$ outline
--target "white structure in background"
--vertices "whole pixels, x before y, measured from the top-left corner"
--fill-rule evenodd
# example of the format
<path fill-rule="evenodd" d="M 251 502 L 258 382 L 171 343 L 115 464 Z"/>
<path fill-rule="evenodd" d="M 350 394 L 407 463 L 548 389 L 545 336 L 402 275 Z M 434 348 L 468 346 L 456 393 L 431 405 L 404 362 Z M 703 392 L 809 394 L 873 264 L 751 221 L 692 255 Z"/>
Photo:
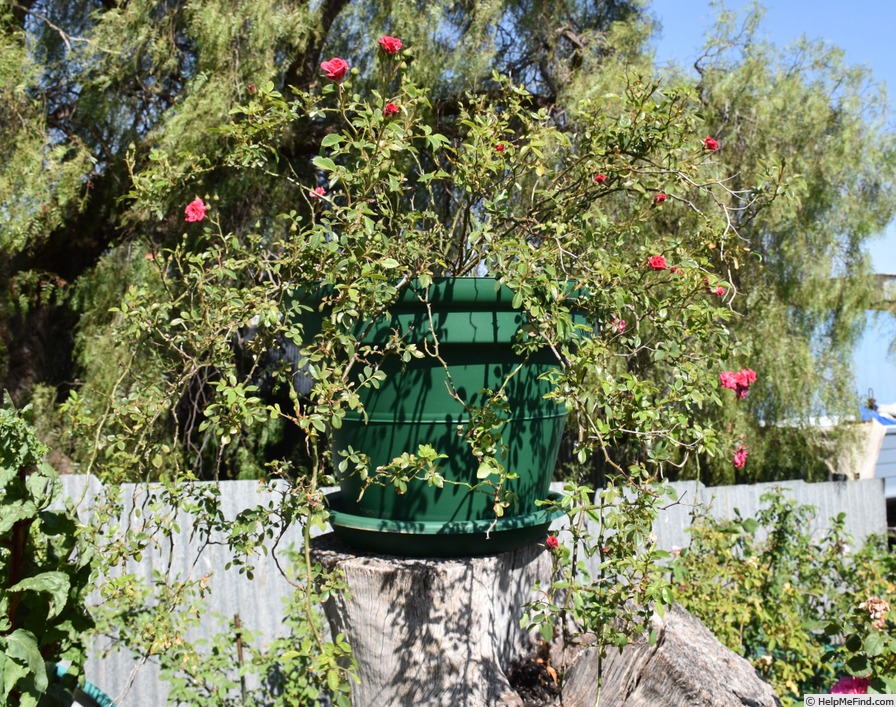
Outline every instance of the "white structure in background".
<path fill-rule="evenodd" d="M 862 416 L 871 427 L 867 438 L 864 457 L 865 461 L 858 470 L 858 478 L 880 478 L 884 480 L 884 492 L 887 508 L 887 524 L 891 530 L 896 529 L 896 404 L 878 405 L 875 411 L 864 409 Z"/>

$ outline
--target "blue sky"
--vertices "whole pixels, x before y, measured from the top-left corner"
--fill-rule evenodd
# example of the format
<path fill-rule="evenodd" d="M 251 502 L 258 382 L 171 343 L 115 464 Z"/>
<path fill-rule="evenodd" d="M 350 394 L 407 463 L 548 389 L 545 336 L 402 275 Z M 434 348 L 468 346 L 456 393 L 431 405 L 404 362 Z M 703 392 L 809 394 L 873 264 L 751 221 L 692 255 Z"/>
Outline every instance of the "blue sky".
<path fill-rule="evenodd" d="M 875 79 L 886 86 L 890 107 L 890 125 L 896 125 L 896 57 L 894 30 L 896 23 L 896 0 L 853 0 L 847 3 L 824 0 L 813 2 L 802 0 L 767 0 L 762 4 L 766 11 L 759 36 L 779 46 L 787 46 L 803 36 L 836 45 L 844 50 L 848 63 L 870 67 Z M 651 11 L 662 25 L 661 35 L 655 41 L 656 59 L 659 64 L 674 62 L 689 68 L 700 52 L 707 30 L 713 25 L 717 12 L 710 0 L 652 0 Z M 896 403 L 896 358 L 887 354 L 887 347 L 896 337 L 896 318 L 891 315 L 871 316 L 864 337 L 855 354 L 857 391 L 863 396 L 872 388 L 879 403 Z M 876 272 L 896 275 L 896 221 L 870 243 L 869 251 Z M 753 3 L 748 0 L 729 0 L 723 5 L 732 11 L 748 7 Z"/>

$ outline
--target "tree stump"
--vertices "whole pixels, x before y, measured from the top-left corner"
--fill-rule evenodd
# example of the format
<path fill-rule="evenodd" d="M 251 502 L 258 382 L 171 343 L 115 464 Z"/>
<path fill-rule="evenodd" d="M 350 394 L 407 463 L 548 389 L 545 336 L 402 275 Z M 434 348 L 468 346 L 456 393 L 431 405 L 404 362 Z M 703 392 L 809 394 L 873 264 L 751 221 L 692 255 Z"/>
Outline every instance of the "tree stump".
<path fill-rule="evenodd" d="M 443 559 L 422 559 L 374 555 L 349 548 L 329 533 L 313 540 L 313 554 L 325 567 L 342 571 L 349 596 L 331 596 L 324 608 L 333 633 L 345 633 L 358 663 L 360 684 L 353 686 L 352 704 L 363 707 L 377 704 L 416 707 L 523 707 L 523 701 L 509 683 L 506 673 L 513 662 L 533 652 L 533 638 L 519 627 L 519 619 L 537 581 L 550 581 L 551 557 L 538 544 L 491 556 Z"/>
<path fill-rule="evenodd" d="M 600 703 L 602 707 L 731 707 L 779 707 L 780 703 L 771 686 L 762 680 L 750 663 L 727 648 L 697 619 L 677 603 L 670 607 L 663 617 L 655 615 L 652 620 L 657 637 L 653 647 L 644 639 L 629 645 L 621 652 L 611 648 L 601 666 L 598 662 L 596 650 L 586 649 L 576 656 L 567 667 L 564 689 L 564 704 L 573 705 L 595 704 L 599 669 L 603 671 L 603 684 Z"/>

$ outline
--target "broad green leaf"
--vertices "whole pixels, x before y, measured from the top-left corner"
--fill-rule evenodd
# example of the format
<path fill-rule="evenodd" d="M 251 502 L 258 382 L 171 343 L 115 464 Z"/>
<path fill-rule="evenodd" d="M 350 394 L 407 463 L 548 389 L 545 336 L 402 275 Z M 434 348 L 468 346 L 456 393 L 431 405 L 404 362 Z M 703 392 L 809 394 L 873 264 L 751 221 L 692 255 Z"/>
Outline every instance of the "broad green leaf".
<path fill-rule="evenodd" d="M 32 633 L 23 629 L 17 629 L 7 637 L 5 651 L 7 658 L 4 668 L 4 688 L 6 689 L 13 674 L 18 674 L 19 671 L 11 667 L 10 657 L 26 667 L 27 673 L 31 675 L 37 690 L 43 692 L 47 689 L 48 683 L 45 661 L 41 655 L 36 638 Z"/>
<path fill-rule="evenodd" d="M 313 159 L 312 162 L 315 166 L 322 170 L 327 171 L 333 171 L 336 169 L 336 165 L 331 158 L 324 157 L 318 156 Z"/>
<path fill-rule="evenodd" d="M 883 636 L 877 632 L 871 632 L 865 639 L 863 643 L 864 652 L 870 657 L 875 657 L 882 654 L 885 642 Z"/>
<path fill-rule="evenodd" d="M 0 534 L 4 534 L 10 531 L 14 524 L 19 521 L 34 518 L 38 510 L 35 504 L 31 500 L 23 502 L 19 505 L 11 507 L 5 507 L 0 520 Z"/>
<path fill-rule="evenodd" d="M 70 579 L 67 574 L 57 571 L 51 571 L 42 573 L 33 577 L 26 578 L 9 588 L 9 592 L 21 592 L 30 591 L 50 594 L 49 614 L 47 618 L 53 618 L 59 615 L 67 603 L 70 586 Z"/>

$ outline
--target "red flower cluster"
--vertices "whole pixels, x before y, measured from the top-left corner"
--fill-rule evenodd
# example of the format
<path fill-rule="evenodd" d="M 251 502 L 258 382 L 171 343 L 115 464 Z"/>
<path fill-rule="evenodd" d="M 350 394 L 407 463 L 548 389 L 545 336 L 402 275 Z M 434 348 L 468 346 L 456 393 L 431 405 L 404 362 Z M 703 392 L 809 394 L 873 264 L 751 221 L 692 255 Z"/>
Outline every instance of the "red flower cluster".
<path fill-rule="evenodd" d="M 747 461 L 748 451 L 747 447 L 742 443 L 738 445 L 733 457 L 733 463 L 736 468 L 740 469 L 744 467 Z"/>
<path fill-rule="evenodd" d="M 328 61 L 325 61 L 320 64 L 321 68 L 325 73 L 327 78 L 338 82 L 342 81 L 349 68 L 347 62 L 343 59 L 335 57 Z"/>
<path fill-rule="evenodd" d="M 390 55 L 393 55 L 400 51 L 403 45 L 400 39 L 393 37 L 384 35 L 379 39 L 378 43 L 384 52 Z"/>
<path fill-rule="evenodd" d="M 756 372 L 750 369 L 743 369 L 738 372 L 725 371 L 720 374 L 720 379 L 722 387 L 735 390 L 737 398 L 741 399 L 746 397 L 751 384 L 756 381 Z"/>
<path fill-rule="evenodd" d="M 703 142 L 705 149 L 709 151 L 715 151 L 719 149 L 719 145 L 718 141 L 711 137 L 707 136 Z"/>
<path fill-rule="evenodd" d="M 615 317 L 610 325 L 619 333 L 624 333 L 626 326 L 626 321 L 623 319 L 618 318 L 620 317 Z"/>
<path fill-rule="evenodd" d="M 198 222 L 203 220 L 206 214 L 206 206 L 200 198 L 196 198 L 185 207 L 185 213 L 186 215 L 185 220 L 188 222 Z"/>
<path fill-rule="evenodd" d="M 506 150 L 506 146 L 504 144 L 500 143 L 495 146 L 496 151 L 500 152 L 504 152 Z"/>
<path fill-rule="evenodd" d="M 593 177 L 594 182 L 598 183 L 596 184 L 604 184 L 607 178 L 605 174 L 601 173 L 599 173 Z"/>
<path fill-rule="evenodd" d="M 864 678 L 851 676 L 844 676 L 839 679 L 831 689 L 830 694 L 866 694 L 871 681 Z"/>
<path fill-rule="evenodd" d="M 326 195 L 326 190 L 323 186 L 319 186 L 309 191 L 309 198 L 314 199 L 318 199 Z"/>
<path fill-rule="evenodd" d="M 383 110 L 383 115 L 388 118 L 398 114 L 400 110 L 399 106 L 391 102 L 386 104 Z"/>
<path fill-rule="evenodd" d="M 657 270 L 663 270 L 667 268 L 667 263 L 665 259 L 662 255 L 652 255 L 647 260 L 648 264 L 652 269 Z"/>
<path fill-rule="evenodd" d="M 667 195 L 663 192 L 659 192 L 661 193 L 656 194 L 654 198 L 654 202 L 658 204 L 665 202 L 667 198 Z"/>
<path fill-rule="evenodd" d="M 549 535 L 546 539 L 546 545 L 549 550 L 556 550 L 559 546 L 559 539 L 553 535 Z"/>

